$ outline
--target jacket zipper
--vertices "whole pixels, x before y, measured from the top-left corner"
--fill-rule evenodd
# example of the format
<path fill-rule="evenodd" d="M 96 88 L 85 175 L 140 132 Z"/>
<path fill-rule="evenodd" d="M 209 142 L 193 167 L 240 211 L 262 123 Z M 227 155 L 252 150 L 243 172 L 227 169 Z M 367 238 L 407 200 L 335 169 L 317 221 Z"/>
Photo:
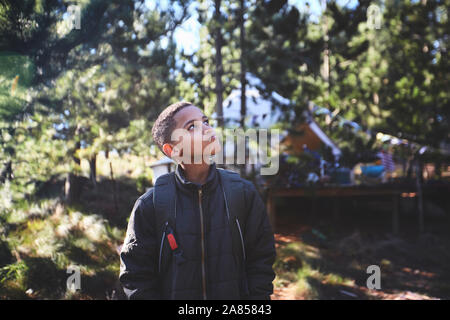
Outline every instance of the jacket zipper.
<path fill-rule="evenodd" d="M 204 236 L 204 225 L 203 220 L 202 199 L 202 190 L 201 187 L 198 191 L 199 197 L 200 220 L 201 228 L 201 249 L 202 253 L 201 257 L 202 269 L 202 283 L 203 295 L 203 299 L 206 300 L 206 285 L 205 264 L 205 257 Z"/>
<path fill-rule="evenodd" d="M 246 260 L 246 255 L 245 248 L 244 244 L 243 237 L 239 221 L 237 215 L 235 219 L 236 220 L 237 226 L 239 231 L 241 243 L 243 254 L 243 259 Z"/>
<path fill-rule="evenodd" d="M 161 272 L 161 268 L 162 254 L 164 242 L 166 231 L 168 223 L 167 221 L 164 226 L 164 230 L 162 236 L 160 246 L 159 260 L 158 267 L 158 271 Z"/>

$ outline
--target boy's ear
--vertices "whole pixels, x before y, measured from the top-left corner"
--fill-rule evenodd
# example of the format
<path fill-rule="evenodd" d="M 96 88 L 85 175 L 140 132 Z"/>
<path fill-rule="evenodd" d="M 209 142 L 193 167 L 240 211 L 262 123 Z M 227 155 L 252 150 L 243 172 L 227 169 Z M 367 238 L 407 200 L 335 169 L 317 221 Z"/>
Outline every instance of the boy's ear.
<path fill-rule="evenodd" d="M 173 147 L 169 143 L 165 143 L 163 146 L 163 150 L 166 155 L 171 158 L 172 156 Z"/>

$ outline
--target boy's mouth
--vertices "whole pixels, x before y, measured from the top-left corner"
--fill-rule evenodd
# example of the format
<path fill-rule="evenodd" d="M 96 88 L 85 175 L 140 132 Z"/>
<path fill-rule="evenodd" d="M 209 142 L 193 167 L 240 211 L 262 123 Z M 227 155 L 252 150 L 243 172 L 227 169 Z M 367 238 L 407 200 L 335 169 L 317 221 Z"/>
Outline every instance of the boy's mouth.
<path fill-rule="evenodd" d="M 210 136 L 208 134 L 204 136 L 204 141 L 212 142 L 216 140 L 216 135 L 214 134 Z"/>

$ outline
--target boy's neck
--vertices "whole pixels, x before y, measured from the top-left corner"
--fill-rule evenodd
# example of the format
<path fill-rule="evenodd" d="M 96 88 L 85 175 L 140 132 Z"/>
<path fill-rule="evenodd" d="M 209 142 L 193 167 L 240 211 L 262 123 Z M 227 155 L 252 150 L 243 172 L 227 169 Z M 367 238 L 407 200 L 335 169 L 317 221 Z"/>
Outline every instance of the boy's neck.
<path fill-rule="evenodd" d="M 206 181 L 208 177 L 210 166 L 210 164 L 204 162 L 200 164 L 188 164 L 180 163 L 180 165 L 183 169 L 185 174 L 185 178 L 190 181 L 198 184 L 203 185 Z"/>

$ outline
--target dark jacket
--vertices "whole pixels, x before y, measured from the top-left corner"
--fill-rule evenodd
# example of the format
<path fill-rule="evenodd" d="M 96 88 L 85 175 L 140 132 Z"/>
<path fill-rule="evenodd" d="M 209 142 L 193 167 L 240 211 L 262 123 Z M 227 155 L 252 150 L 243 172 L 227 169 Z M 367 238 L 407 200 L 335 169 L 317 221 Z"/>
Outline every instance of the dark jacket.
<path fill-rule="evenodd" d="M 247 215 L 245 228 L 242 232 L 246 256 L 245 272 L 238 268 L 236 259 L 232 253 L 232 243 L 230 227 L 227 217 L 224 198 L 219 185 L 220 181 L 216 166 L 212 163 L 206 183 L 202 186 L 187 180 L 181 166 L 176 167 L 177 210 L 174 226 L 176 241 L 179 247 L 177 251 L 169 251 L 163 259 L 164 263 L 159 275 L 158 269 L 161 240 L 156 238 L 153 199 L 153 189 L 151 189 L 137 200 L 130 217 L 126 236 L 121 252 L 120 281 L 128 298 L 134 299 L 269 299 L 273 291 L 272 282 L 275 276 L 272 266 L 275 260 L 275 252 L 273 232 L 262 200 L 253 184 L 244 178 L 245 208 Z M 202 188 L 201 204 L 202 220 L 201 222 L 198 188 Z M 203 247 L 201 239 L 201 226 L 202 222 L 204 227 Z"/>

